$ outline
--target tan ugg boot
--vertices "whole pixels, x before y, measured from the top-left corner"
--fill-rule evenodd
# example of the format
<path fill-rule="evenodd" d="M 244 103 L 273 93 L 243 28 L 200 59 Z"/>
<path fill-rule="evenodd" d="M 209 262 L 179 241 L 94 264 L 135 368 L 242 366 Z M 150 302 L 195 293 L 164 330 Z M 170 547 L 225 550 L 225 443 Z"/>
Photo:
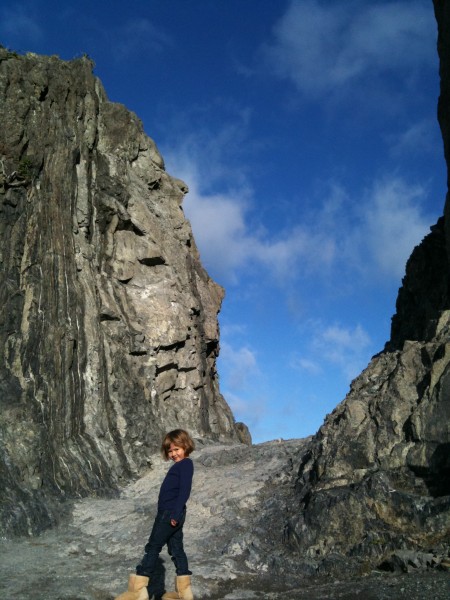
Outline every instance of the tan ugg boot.
<path fill-rule="evenodd" d="M 166 593 L 162 596 L 162 600 L 194 600 L 194 598 L 191 586 L 191 579 L 189 575 L 185 575 L 181 576 L 177 576 L 175 585 L 177 592 L 170 592 Z"/>
<path fill-rule="evenodd" d="M 172 592 L 167 592 L 163 594 L 162 599 L 163 600 L 179 600 L 180 597 L 177 590 Z M 177 578 L 175 578 L 175 589 L 177 589 Z"/>
<path fill-rule="evenodd" d="M 118 596 L 115 600 L 149 600 L 148 592 L 147 587 L 149 583 L 149 578 L 147 577 L 131 574 L 129 577 L 128 587 L 128 591 Z"/>
<path fill-rule="evenodd" d="M 191 586 L 191 578 L 188 574 L 183 576 L 177 576 L 177 589 L 179 596 L 182 600 L 194 600 L 194 598 Z"/>

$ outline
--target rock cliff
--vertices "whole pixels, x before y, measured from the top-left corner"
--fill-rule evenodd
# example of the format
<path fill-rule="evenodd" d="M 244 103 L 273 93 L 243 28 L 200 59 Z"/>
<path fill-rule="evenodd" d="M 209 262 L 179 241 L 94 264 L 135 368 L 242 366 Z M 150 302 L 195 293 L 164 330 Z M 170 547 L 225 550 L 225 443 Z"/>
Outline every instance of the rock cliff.
<path fill-rule="evenodd" d="M 251 441 L 245 426 L 236 423 L 219 390 L 216 366 L 219 344 L 217 316 L 224 293 L 202 267 L 189 224 L 180 205 L 188 189 L 184 183 L 168 175 L 155 143 L 144 134 L 140 120 L 121 105 L 109 102 L 88 58 L 65 62 L 55 57 L 21 56 L 0 47 L 0 409 L 0 448 L 1 528 L 4 533 L 33 533 L 53 523 L 60 508 L 53 501 L 75 496 L 106 493 L 147 467 L 164 430 L 184 424 L 195 436 L 218 441 Z"/>

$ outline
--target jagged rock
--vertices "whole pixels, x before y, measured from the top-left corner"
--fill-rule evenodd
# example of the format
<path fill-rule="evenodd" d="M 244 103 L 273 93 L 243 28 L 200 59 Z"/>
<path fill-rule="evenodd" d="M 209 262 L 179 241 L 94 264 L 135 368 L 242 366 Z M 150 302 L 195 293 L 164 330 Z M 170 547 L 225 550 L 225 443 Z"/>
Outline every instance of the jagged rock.
<path fill-rule="evenodd" d="M 248 430 L 236 422 L 219 390 L 216 366 L 219 344 L 217 318 L 224 292 L 206 273 L 200 262 L 192 232 L 180 206 L 188 186 L 165 173 L 163 160 L 154 142 L 144 134 L 140 121 L 123 106 L 109 102 L 100 83 L 92 74 L 92 63 L 85 58 L 65 63 L 55 57 L 20 56 L 0 48 L 0 278 L 1 312 L 0 331 L 0 448 L 1 526 L 4 533 L 32 533 L 56 521 L 50 495 L 61 498 L 109 491 L 147 467 L 150 454 L 159 446 L 162 432 L 182 424 L 194 435 L 215 440 L 249 440 Z"/>
<path fill-rule="evenodd" d="M 420 245 L 415 248 L 406 265 L 406 273 L 399 291 L 396 304 L 396 313 L 392 320 L 391 337 L 386 346 L 387 351 L 401 350 L 406 340 L 427 341 L 432 341 L 436 335 L 439 322 L 443 311 L 449 309 L 450 285 L 449 259 L 445 233 L 445 220 L 442 216 L 432 228 Z"/>
<path fill-rule="evenodd" d="M 405 551 L 399 551 L 395 552 L 390 556 L 380 565 L 380 569 L 391 571 L 399 571 L 408 573 L 417 569 L 426 569 L 434 567 L 441 562 L 431 553 L 416 552 L 407 550 Z"/>

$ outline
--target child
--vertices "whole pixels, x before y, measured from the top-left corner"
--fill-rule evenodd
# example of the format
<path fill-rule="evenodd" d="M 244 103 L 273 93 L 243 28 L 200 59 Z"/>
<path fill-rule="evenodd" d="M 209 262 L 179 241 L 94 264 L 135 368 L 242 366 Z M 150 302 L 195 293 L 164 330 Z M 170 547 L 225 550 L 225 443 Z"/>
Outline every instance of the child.
<path fill-rule="evenodd" d="M 128 591 L 118 596 L 115 600 L 149 600 L 147 586 L 155 568 L 158 558 L 163 546 L 167 544 L 169 553 L 176 568 L 176 592 L 170 592 L 163 595 L 163 600 L 175 599 L 194 600 L 192 591 L 187 558 L 183 546 L 183 529 L 186 513 L 186 503 L 190 495 L 193 475 L 193 463 L 189 456 L 195 447 L 193 441 L 187 432 L 181 429 L 176 429 L 166 434 L 162 443 L 161 451 L 165 460 L 171 460 L 175 463 L 169 470 L 161 486 L 158 501 L 158 510 L 150 537 L 145 547 L 145 553 L 140 563 L 136 568 L 136 573 L 129 576 Z"/>

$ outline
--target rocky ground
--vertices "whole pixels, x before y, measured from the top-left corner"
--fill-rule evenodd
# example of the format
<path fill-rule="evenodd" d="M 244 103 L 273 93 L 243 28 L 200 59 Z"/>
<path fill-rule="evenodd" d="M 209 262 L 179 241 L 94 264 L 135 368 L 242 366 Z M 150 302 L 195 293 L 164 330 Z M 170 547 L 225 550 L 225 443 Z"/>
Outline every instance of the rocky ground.
<path fill-rule="evenodd" d="M 310 574 L 303 568 L 295 569 L 296 558 L 283 551 L 283 526 L 289 513 L 296 466 L 306 446 L 306 440 L 273 441 L 251 447 L 240 445 L 214 445 L 200 448 L 194 453 L 195 477 L 185 530 L 186 547 L 193 573 L 193 585 L 196 599 L 252 600 L 286 598 L 304 599 L 379 600 L 448 600 L 450 596 L 450 573 L 435 569 L 392 574 L 374 571 L 355 579 L 344 572 L 333 578 Z M 0 597 L 10 600 L 111 600 L 126 588 L 127 577 L 139 560 L 154 518 L 157 495 L 168 464 L 154 455 L 152 467 L 144 477 L 124 488 L 118 499 L 85 499 L 75 502 L 66 521 L 58 527 L 35 538 L 0 541 Z M 150 590 L 156 600 L 165 587 L 171 588 L 174 572 L 169 558 L 164 552 L 158 573 Z"/>

